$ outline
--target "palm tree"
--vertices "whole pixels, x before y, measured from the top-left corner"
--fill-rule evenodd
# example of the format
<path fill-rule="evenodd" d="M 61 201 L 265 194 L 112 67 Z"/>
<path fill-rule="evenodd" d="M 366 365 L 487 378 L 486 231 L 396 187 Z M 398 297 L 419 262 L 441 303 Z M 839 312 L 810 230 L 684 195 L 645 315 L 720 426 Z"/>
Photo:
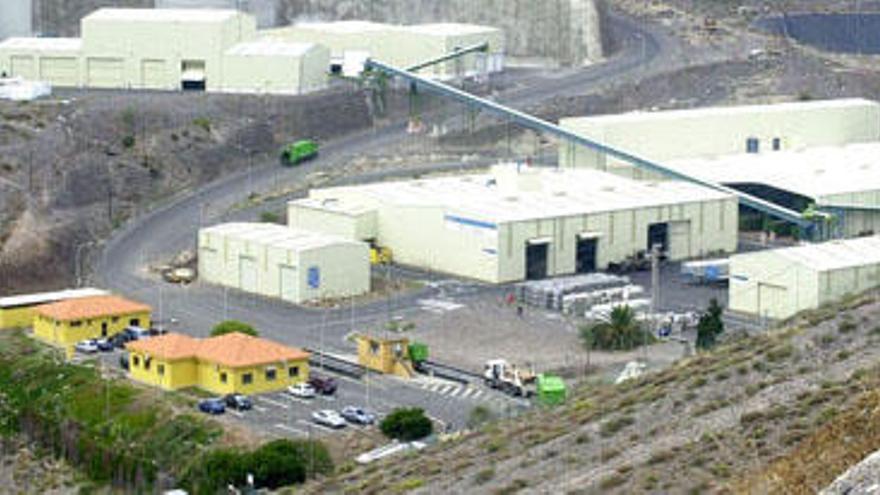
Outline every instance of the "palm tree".
<path fill-rule="evenodd" d="M 621 305 L 614 307 L 608 320 L 582 327 L 580 333 L 583 344 L 586 349 L 617 350 L 629 350 L 639 345 L 654 340 L 642 328 L 641 324 L 636 320 L 632 308 L 627 305 Z"/>

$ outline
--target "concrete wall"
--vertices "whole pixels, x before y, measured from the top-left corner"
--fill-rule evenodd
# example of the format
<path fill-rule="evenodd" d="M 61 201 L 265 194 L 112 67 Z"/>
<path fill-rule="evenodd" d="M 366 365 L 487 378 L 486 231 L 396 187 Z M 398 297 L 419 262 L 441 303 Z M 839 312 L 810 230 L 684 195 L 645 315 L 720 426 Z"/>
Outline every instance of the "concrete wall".
<path fill-rule="evenodd" d="M 6 38 L 16 36 L 31 36 L 32 32 L 32 0 L 3 0 L 0 4 L 0 41 Z"/>
<path fill-rule="evenodd" d="M 772 139 L 779 138 L 782 150 L 799 150 L 809 147 L 839 145 L 880 140 L 880 104 L 863 100 L 852 104 L 838 104 L 834 102 L 808 102 L 797 104 L 691 110 L 562 119 L 561 126 L 601 143 L 622 149 L 637 156 L 661 162 L 674 159 L 709 157 L 745 153 L 747 138 L 759 139 L 761 153 L 772 153 Z M 589 167 L 632 175 L 631 167 L 617 160 L 581 147 L 561 146 L 559 164 L 564 167 Z"/>
<path fill-rule="evenodd" d="M 538 57 L 556 60 L 564 64 L 580 64 L 590 60 L 600 60 L 603 56 L 601 29 L 602 5 L 594 0 L 451 0 L 440 2 L 432 0 L 379 0 L 361 1 L 339 0 L 279 0 L 278 14 L 282 25 L 299 21 L 320 20 L 368 19 L 373 21 L 409 24 L 433 22 L 459 22 L 494 26 L 502 29 L 506 34 L 508 54 L 527 58 Z"/>

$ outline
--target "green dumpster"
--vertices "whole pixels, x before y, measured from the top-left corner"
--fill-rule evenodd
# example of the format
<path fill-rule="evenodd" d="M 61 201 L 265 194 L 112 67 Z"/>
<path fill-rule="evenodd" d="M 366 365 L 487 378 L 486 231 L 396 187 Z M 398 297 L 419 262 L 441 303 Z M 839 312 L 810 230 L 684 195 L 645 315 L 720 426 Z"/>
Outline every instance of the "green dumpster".
<path fill-rule="evenodd" d="M 537 398 L 540 403 L 547 405 L 555 405 L 563 403 L 566 397 L 566 387 L 564 381 L 558 376 L 543 374 L 539 374 L 537 378 Z"/>
<path fill-rule="evenodd" d="M 318 145 L 315 141 L 309 140 L 301 140 L 286 146 L 282 149 L 281 156 L 281 161 L 283 165 L 296 165 L 306 160 L 316 157 L 318 153 Z"/>

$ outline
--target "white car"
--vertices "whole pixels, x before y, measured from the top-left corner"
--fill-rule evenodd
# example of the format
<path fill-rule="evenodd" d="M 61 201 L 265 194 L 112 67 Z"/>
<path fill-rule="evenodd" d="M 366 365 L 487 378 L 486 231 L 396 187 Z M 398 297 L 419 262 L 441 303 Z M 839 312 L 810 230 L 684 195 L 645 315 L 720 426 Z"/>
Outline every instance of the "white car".
<path fill-rule="evenodd" d="M 288 393 L 295 397 L 300 398 L 314 398 L 316 394 L 314 387 L 307 383 L 301 383 L 292 385 L 287 388 Z"/>
<path fill-rule="evenodd" d="M 75 350 L 78 352 L 90 354 L 98 352 L 99 348 L 96 339 L 89 339 L 77 343 L 75 346 Z"/>
<path fill-rule="evenodd" d="M 345 420 L 340 414 L 333 410 L 327 409 L 312 412 L 312 418 L 315 423 L 333 428 L 344 428 L 347 424 Z"/>

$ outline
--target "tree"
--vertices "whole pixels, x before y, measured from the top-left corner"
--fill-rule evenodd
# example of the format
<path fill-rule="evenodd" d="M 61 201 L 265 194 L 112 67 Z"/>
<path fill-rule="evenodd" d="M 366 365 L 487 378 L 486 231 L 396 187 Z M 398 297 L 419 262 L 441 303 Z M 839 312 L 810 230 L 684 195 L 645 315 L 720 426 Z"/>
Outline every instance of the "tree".
<path fill-rule="evenodd" d="M 407 441 L 417 440 L 425 437 L 429 435 L 433 432 L 433 425 L 430 419 L 426 416 L 421 408 L 398 408 L 393 411 L 383 419 L 380 425 L 380 429 L 387 437 Z"/>
<path fill-rule="evenodd" d="M 700 317 L 697 327 L 697 338 L 696 345 L 698 349 L 708 349 L 712 347 L 716 344 L 717 338 L 724 330 L 724 325 L 722 320 L 723 308 L 718 304 L 717 300 L 712 298 L 706 311 Z"/>
<path fill-rule="evenodd" d="M 633 310 L 627 305 L 622 305 L 614 308 L 611 313 L 609 320 L 582 327 L 580 331 L 581 340 L 585 348 L 589 350 L 595 349 L 615 351 L 630 350 L 640 345 L 653 343 L 655 339 L 635 318 Z"/>
<path fill-rule="evenodd" d="M 237 332 L 256 337 L 259 335 L 258 331 L 252 326 L 246 323 L 236 320 L 226 320 L 216 325 L 211 332 L 211 336 L 218 336 Z"/>

